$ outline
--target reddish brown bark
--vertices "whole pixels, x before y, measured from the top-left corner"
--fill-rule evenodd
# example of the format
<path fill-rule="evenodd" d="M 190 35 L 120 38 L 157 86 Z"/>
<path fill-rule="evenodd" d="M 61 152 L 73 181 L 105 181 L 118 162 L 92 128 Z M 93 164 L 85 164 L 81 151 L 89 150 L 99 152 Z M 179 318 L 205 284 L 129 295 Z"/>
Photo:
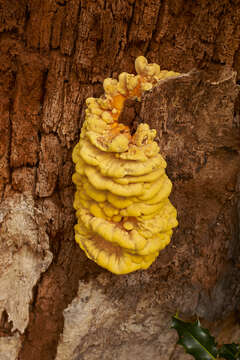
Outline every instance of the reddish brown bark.
<path fill-rule="evenodd" d="M 0 0 L 0 197 L 3 201 L 17 193 L 29 194 L 34 198 L 35 207 L 45 213 L 45 223 L 50 241 L 50 248 L 54 256 L 53 261 L 36 286 L 30 312 L 30 322 L 22 338 L 23 343 L 19 359 L 54 359 L 60 334 L 63 328 L 63 311 L 76 295 L 80 278 L 86 281 L 104 271 L 85 257 L 74 241 L 73 229 L 75 218 L 72 205 L 74 190 L 71 179 L 73 168 L 71 158 L 72 148 L 77 141 L 84 112 L 83 107 L 85 99 L 90 96 L 99 96 L 102 92 L 102 79 L 111 76 L 115 77 L 122 71 L 133 72 L 134 60 L 138 55 L 145 55 L 150 62 L 158 62 L 161 67 L 185 73 L 195 68 L 213 74 L 214 79 L 220 78 L 226 66 L 237 72 L 237 80 L 240 80 L 240 52 L 239 48 L 240 32 L 240 1 L 217 0 L 200 2 L 177 0 L 148 1 L 40 0 Z M 231 227 L 231 238 L 238 237 L 236 206 L 236 200 L 239 195 L 239 186 L 236 190 L 239 157 L 239 110 L 237 100 L 235 104 L 234 131 L 226 135 L 222 148 L 209 155 L 208 163 L 217 171 L 211 175 L 219 177 L 217 190 L 208 178 L 209 172 L 207 166 L 205 176 L 206 186 L 199 183 L 183 182 L 190 179 L 192 172 L 203 166 L 205 160 L 201 152 L 191 153 L 191 149 L 180 149 L 177 160 L 174 151 L 168 152 L 169 172 L 175 186 L 173 202 L 185 204 L 187 193 L 190 204 L 189 211 L 204 215 L 198 226 L 205 228 L 210 215 L 219 210 L 219 204 L 205 210 L 203 198 L 215 193 L 217 203 L 219 193 L 226 193 L 219 216 L 228 219 L 224 222 Z M 209 243 L 213 252 L 208 262 L 210 269 L 206 275 L 204 259 L 208 256 L 204 247 L 194 270 L 187 262 L 181 264 L 182 278 L 192 271 L 192 279 L 211 293 L 217 281 L 231 281 L 222 276 L 225 268 L 232 265 L 232 258 L 226 262 L 222 250 L 222 235 L 226 229 L 213 226 Z M 174 245 L 179 246 L 185 241 L 194 243 L 192 231 L 193 223 L 180 206 L 180 220 L 186 227 L 185 238 L 178 239 Z M 232 249 L 225 250 L 238 255 L 236 241 L 230 241 Z M 201 301 L 202 310 L 208 308 L 209 301 L 204 297 Z M 2 332 L 11 333 L 5 317 Z M 232 164 L 227 176 L 219 169 L 226 168 L 231 160 Z M 169 262 L 168 250 L 158 261 Z M 179 121 L 178 128 L 180 138 L 186 136 Z M 187 157 L 188 170 L 180 170 Z M 192 244 L 185 252 L 189 254 L 195 251 Z M 206 137 L 199 128 L 200 143 Z M 174 269 L 166 267 L 164 271 L 173 271 L 170 275 L 174 278 Z M 163 126 L 153 123 L 159 133 Z M 195 200 L 201 201 L 201 206 L 196 209 Z M 172 285 L 166 282 L 165 286 L 169 289 Z M 171 128 L 172 137 L 176 128 Z M 221 295 L 225 292 L 220 288 Z M 238 294 L 235 288 L 236 300 Z"/>

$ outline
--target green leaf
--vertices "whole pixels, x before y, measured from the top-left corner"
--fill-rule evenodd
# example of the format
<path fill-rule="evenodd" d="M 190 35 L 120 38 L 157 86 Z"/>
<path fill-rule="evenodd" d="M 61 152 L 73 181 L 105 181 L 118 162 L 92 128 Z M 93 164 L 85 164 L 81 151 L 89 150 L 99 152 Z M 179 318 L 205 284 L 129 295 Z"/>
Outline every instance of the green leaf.
<path fill-rule="evenodd" d="M 201 327 L 199 320 L 193 323 L 185 322 L 179 319 L 176 316 L 172 318 L 172 327 L 177 330 L 179 337 L 178 343 L 185 347 L 186 352 L 194 356 L 196 360 L 215 360 L 217 355 L 217 351 L 216 344 L 214 338 L 210 334 L 208 330 Z"/>
<path fill-rule="evenodd" d="M 238 344 L 233 343 L 231 344 L 225 344 L 220 348 L 218 353 L 220 356 L 221 357 L 228 360 L 240 360 L 240 345 Z"/>

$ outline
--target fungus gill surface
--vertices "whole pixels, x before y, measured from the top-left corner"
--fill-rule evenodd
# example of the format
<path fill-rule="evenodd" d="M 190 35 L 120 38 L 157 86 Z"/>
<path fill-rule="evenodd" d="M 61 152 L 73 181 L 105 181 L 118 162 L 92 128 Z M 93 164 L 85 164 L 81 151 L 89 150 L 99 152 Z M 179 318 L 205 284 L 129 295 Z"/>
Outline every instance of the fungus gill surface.
<path fill-rule="evenodd" d="M 172 228 L 177 226 L 176 210 L 168 199 L 172 185 L 165 172 L 166 162 L 160 154 L 158 145 L 154 140 L 157 130 L 151 129 L 147 124 L 139 123 L 134 134 L 129 126 L 117 121 L 123 109 L 124 103 L 127 99 L 134 99 L 139 102 L 144 91 L 148 91 L 157 84 L 159 80 L 180 74 L 170 71 L 161 71 L 158 64 L 149 64 L 142 55 L 136 59 L 135 64 L 137 75 L 129 74 L 125 72 L 120 74 L 118 80 L 109 78 L 105 79 L 103 85 L 105 93 L 101 98 L 88 98 L 86 102 L 87 106 L 85 120 L 82 127 L 79 143 L 75 147 L 73 151 L 73 160 L 76 165 L 76 171 L 73 176 L 73 181 L 76 185 L 74 205 L 78 222 L 75 226 L 75 239 L 87 256 L 101 266 L 116 274 L 126 274 L 141 269 L 147 269 L 157 257 L 160 251 L 169 244 L 172 233 Z"/>

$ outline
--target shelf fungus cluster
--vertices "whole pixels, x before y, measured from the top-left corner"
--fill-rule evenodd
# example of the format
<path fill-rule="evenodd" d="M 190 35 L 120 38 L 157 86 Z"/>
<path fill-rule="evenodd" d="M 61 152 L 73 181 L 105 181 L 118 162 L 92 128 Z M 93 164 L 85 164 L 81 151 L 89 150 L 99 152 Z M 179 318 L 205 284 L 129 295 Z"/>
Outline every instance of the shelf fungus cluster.
<path fill-rule="evenodd" d="M 116 274 L 125 274 L 140 269 L 147 269 L 157 257 L 159 253 L 170 241 L 173 227 L 177 226 L 176 210 L 168 199 L 172 185 L 165 172 L 166 162 L 160 154 L 158 144 L 154 140 L 157 130 L 150 129 L 147 124 L 139 124 L 136 130 L 132 135 L 130 127 L 118 121 L 126 99 L 135 99 L 141 102 L 141 95 L 156 85 L 159 80 L 179 74 L 171 71 L 161 71 L 158 64 L 148 64 L 146 59 L 141 56 L 136 59 L 135 64 L 137 75 L 121 73 L 118 80 L 109 78 L 105 79 L 103 85 L 105 93 L 103 97 L 97 98 L 90 98 L 86 100 L 87 108 L 79 142 L 75 147 L 73 153 L 73 160 L 76 165 L 76 171 L 73 176 L 73 181 L 76 185 L 74 205 L 78 222 L 75 226 L 75 239 L 87 256 L 101 266 Z"/>

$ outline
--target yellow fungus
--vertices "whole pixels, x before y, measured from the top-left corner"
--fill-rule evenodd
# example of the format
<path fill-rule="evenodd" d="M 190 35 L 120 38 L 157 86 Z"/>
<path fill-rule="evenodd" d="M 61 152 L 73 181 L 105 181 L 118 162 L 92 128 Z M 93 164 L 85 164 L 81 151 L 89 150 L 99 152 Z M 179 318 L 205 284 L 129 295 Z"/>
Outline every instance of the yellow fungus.
<path fill-rule="evenodd" d="M 105 218 L 105 216 L 102 210 L 98 204 L 96 203 L 92 203 L 90 206 L 90 212 L 93 216 L 103 218 Z"/>
<path fill-rule="evenodd" d="M 112 218 L 113 221 L 116 222 L 120 222 L 122 220 L 122 216 L 118 215 L 114 215 Z"/>
<path fill-rule="evenodd" d="M 102 208 L 104 212 L 107 216 L 111 218 L 112 217 L 119 214 L 119 210 L 111 205 L 111 204 L 107 202 L 103 204 Z"/>
<path fill-rule="evenodd" d="M 131 222 L 125 221 L 127 222 L 123 223 L 123 227 L 127 230 L 131 230 L 135 227 L 134 226 Z"/>
<path fill-rule="evenodd" d="M 76 167 L 76 171 L 73 175 L 73 181 L 76 186 L 74 205 L 78 221 L 75 227 L 75 237 L 76 241 L 89 258 L 115 274 L 126 274 L 141 269 L 147 269 L 157 257 L 160 251 L 166 247 L 170 241 L 172 233 L 172 228 L 177 226 L 177 212 L 168 199 L 172 186 L 171 182 L 165 173 L 166 163 L 160 154 L 158 144 L 154 140 L 157 131 L 149 128 L 148 124 L 139 124 L 134 134 L 131 136 L 131 128 L 117 121 L 127 99 L 136 98 L 140 101 L 144 91 L 150 91 L 160 80 L 180 74 L 172 71 L 161 70 L 158 64 L 149 64 L 142 55 L 136 59 L 135 64 L 137 75 L 129 74 L 125 72 L 119 75 L 118 80 L 109 78 L 104 80 L 103 87 L 106 94 L 99 98 L 88 98 L 86 102 L 87 108 L 79 142 L 74 148 L 72 157 Z"/>

